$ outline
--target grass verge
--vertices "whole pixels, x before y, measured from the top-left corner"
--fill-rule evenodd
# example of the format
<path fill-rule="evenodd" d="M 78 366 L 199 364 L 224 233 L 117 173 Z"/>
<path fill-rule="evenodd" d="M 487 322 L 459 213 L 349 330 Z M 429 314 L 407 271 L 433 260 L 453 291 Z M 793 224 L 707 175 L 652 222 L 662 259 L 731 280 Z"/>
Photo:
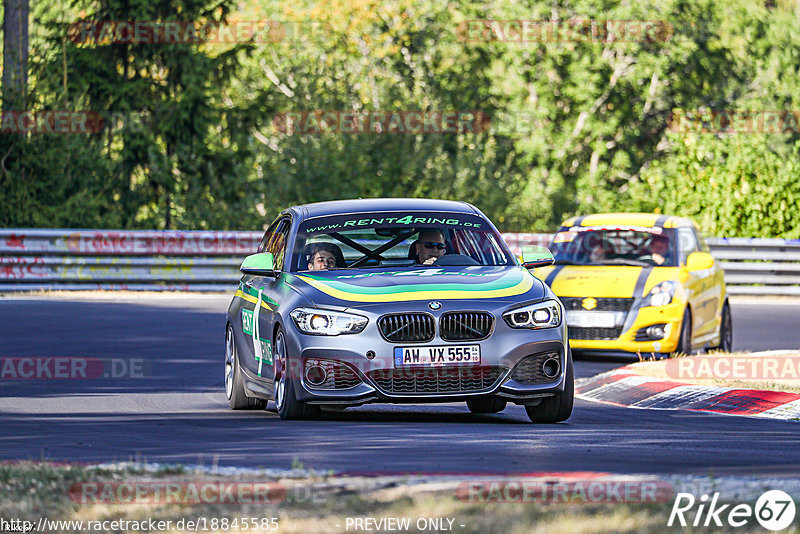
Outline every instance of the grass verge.
<path fill-rule="evenodd" d="M 784 392 L 800 394 L 800 351 L 771 351 L 756 353 L 716 351 L 701 355 L 680 355 L 674 358 L 658 360 L 645 360 L 626 367 L 638 375 L 695 385 Z"/>
<path fill-rule="evenodd" d="M 360 531 L 381 532 L 448 531 L 470 533 L 608 533 L 663 533 L 672 507 L 672 497 L 656 503 L 487 503 L 458 499 L 452 485 L 414 484 L 400 477 L 383 477 L 379 479 L 353 478 L 346 484 L 324 475 L 299 478 L 252 478 L 248 475 L 224 476 L 193 473 L 179 467 L 147 472 L 133 468 L 115 469 L 24 462 L 0 464 L 0 517 L 38 522 L 39 518 L 70 521 L 156 520 L 171 521 L 173 526 L 160 532 L 182 532 L 177 526 L 181 520 L 197 521 L 204 517 L 209 528 L 214 517 L 218 520 L 218 527 L 207 532 L 246 532 L 315 533 L 354 532 L 353 518 L 408 518 L 410 529 L 397 530 L 386 524 L 381 528 Z M 269 503 L 242 502 L 221 504 L 169 502 L 150 502 L 119 504 L 112 502 L 91 502 L 84 504 L 74 497 L 76 484 L 184 482 L 201 481 L 249 483 L 254 482 L 276 484 L 285 489 L 283 497 Z M 221 519 L 248 518 L 276 518 L 277 528 L 221 528 Z M 742 532 L 734 528 L 715 529 L 690 527 L 674 531 L 693 532 Z M 128 528 L 116 528 L 115 532 L 135 532 Z M 58 532 L 79 532 L 65 527 Z"/>

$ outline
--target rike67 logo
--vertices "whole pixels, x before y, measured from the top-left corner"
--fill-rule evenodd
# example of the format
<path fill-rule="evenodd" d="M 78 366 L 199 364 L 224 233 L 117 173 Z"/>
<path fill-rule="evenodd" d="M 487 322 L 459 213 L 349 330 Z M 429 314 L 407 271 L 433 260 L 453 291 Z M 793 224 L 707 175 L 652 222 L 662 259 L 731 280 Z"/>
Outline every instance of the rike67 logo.
<path fill-rule="evenodd" d="M 774 531 L 786 529 L 793 523 L 796 512 L 795 504 L 791 496 L 780 490 L 770 490 L 760 496 L 753 507 L 748 504 L 738 504 L 734 506 L 730 504 L 718 505 L 719 493 L 714 493 L 710 500 L 708 495 L 704 494 L 697 500 L 691 493 L 678 493 L 675 500 L 668 522 L 668 526 L 672 526 L 676 520 L 680 526 L 685 527 L 690 524 L 695 527 L 701 526 L 706 527 L 713 526 L 722 527 L 725 520 L 730 527 L 740 527 L 748 525 L 755 519 L 763 528 Z"/>

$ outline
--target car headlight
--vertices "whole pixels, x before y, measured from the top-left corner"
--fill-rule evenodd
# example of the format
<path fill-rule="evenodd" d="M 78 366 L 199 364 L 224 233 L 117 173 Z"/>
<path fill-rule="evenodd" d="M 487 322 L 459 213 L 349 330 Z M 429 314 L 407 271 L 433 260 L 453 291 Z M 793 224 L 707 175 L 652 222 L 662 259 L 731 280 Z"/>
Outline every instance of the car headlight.
<path fill-rule="evenodd" d="M 645 298 L 642 303 L 642 307 L 653 306 L 664 306 L 671 303 L 676 289 L 676 283 L 671 281 L 664 281 L 653 287 Z"/>
<path fill-rule="evenodd" d="M 289 314 L 299 329 L 303 332 L 308 334 L 325 335 L 333 336 L 343 334 L 354 334 L 363 331 L 368 322 L 368 318 L 357 315 L 329 310 L 307 308 L 297 308 Z"/>
<path fill-rule="evenodd" d="M 544 302 L 511 310 L 502 315 L 506 323 L 513 328 L 524 328 L 535 329 L 556 327 L 561 324 L 562 312 L 561 306 L 556 300 L 549 300 Z"/>

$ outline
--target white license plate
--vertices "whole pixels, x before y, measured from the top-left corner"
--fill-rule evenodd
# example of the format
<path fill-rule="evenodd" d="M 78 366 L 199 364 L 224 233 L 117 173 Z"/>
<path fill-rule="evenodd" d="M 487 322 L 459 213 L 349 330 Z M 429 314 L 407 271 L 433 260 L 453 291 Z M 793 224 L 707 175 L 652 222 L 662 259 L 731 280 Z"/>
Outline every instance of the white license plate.
<path fill-rule="evenodd" d="M 394 347 L 394 367 L 421 366 L 436 367 L 463 364 L 480 364 L 480 345 L 450 345 L 446 346 Z"/>
<path fill-rule="evenodd" d="M 579 310 L 577 311 L 566 311 L 566 317 L 567 325 L 573 327 L 585 327 L 612 328 L 620 325 L 624 320 L 624 312 L 583 311 Z"/>

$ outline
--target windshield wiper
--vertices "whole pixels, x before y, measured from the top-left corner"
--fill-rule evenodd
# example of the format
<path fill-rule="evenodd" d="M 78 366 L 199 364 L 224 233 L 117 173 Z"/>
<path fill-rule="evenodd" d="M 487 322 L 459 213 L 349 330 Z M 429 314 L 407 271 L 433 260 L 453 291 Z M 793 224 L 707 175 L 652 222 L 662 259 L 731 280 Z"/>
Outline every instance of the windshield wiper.
<path fill-rule="evenodd" d="M 557 265 L 586 265 L 585 263 L 573 262 L 575 261 L 567 260 L 556 260 L 555 263 Z"/>
<path fill-rule="evenodd" d="M 615 259 L 605 260 L 597 262 L 597 264 L 606 265 L 617 265 L 640 266 L 651 266 L 651 264 L 647 262 L 639 260 L 628 259 L 620 258 Z"/>

